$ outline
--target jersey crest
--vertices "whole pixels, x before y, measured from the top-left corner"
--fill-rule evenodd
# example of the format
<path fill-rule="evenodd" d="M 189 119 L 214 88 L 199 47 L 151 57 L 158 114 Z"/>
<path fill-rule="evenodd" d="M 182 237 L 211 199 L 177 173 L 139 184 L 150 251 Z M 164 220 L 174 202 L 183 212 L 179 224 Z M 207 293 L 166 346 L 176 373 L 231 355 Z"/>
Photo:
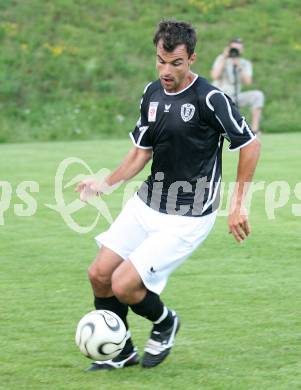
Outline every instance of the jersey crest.
<path fill-rule="evenodd" d="M 185 104 L 184 103 L 181 107 L 181 116 L 184 122 L 187 122 L 192 119 L 193 116 L 195 112 L 195 106 L 189 103 Z"/>

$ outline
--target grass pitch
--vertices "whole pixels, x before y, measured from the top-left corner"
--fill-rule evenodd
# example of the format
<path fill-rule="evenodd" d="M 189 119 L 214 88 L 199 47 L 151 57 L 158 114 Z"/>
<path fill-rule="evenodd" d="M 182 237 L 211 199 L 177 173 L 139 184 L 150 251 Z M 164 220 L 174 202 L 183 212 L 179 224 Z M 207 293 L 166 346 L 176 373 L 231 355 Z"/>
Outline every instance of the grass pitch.
<path fill-rule="evenodd" d="M 296 389 L 301 388 L 300 342 L 301 270 L 300 217 L 292 215 L 292 204 L 301 204 L 293 190 L 300 177 L 300 134 L 264 135 L 262 155 L 255 182 L 265 181 L 264 187 L 274 181 L 288 181 L 290 189 L 287 205 L 275 211 L 275 219 L 268 219 L 265 207 L 265 190 L 254 194 L 250 217 L 253 233 L 244 244 L 238 245 L 227 233 L 226 217 L 219 217 L 213 232 L 202 247 L 198 249 L 188 261 L 173 274 L 163 295 L 166 304 L 177 310 L 183 322 L 172 355 L 161 365 L 151 371 L 136 367 L 118 371 L 93 373 L 82 372 L 90 361 L 81 355 L 74 343 L 74 334 L 77 323 L 81 316 L 92 309 L 92 297 L 85 271 L 98 249 L 92 239 L 95 235 L 109 226 L 103 217 L 96 227 L 87 234 L 79 234 L 69 228 L 59 214 L 44 204 L 54 204 L 54 179 L 58 165 L 65 158 L 75 156 L 84 160 L 94 172 L 101 168 L 114 168 L 131 145 L 128 141 L 118 141 L 0 145 L 1 179 L 11 183 L 13 194 L 9 209 L 4 214 L 4 225 L 0 226 L 0 248 L 1 264 L 0 285 L 1 309 L 0 388 L 5 390 L 26 389 L 127 389 L 131 390 L 158 389 Z M 39 183 L 39 192 L 31 193 L 36 203 L 36 212 L 30 217 L 17 216 L 15 205 L 24 203 L 16 193 L 17 186 L 26 179 Z M 141 352 L 149 333 L 150 325 L 147 321 L 131 314 L 130 321 L 134 340 Z M 224 182 L 234 180 L 237 154 L 224 152 Z M 72 215 L 76 222 L 84 226 L 92 224 L 97 211 L 90 205 Z M 115 217 L 120 209 L 123 193 L 121 189 L 106 199 L 110 211 Z M 73 165 L 66 173 L 65 182 L 79 173 L 87 173 L 80 165 Z M 66 203 L 77 198 L 71 187 L 63 191 Z M 146 171 L 138 177 L 145 177 Z M 282 195 L 278 190 L 276 198 Z"/>

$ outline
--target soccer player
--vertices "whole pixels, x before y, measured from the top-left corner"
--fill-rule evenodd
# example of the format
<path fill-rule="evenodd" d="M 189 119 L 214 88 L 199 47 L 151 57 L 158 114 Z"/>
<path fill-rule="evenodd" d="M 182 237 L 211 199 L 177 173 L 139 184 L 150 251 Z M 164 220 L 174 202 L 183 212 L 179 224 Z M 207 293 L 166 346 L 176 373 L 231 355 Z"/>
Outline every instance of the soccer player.
<path fill-rule="evenodd" d="M 118 168 L 101 183 L 91 178 L 82 181 L 77 187 L 81 200 L 85 201 L 91 196 L 100 195 L 116 185 L 133 177 L 143 169 L 148 162 L 152 160 L 151 173 L 138 191 L 129 201 L 109 229 L 95 238 L 101 249 L 88 271 L 95 298 L 95 308 L 111 310 L 120 316 L 128 329 L 127 316 L 129 306 L 134 312 L 152 322 L 152 329 L 141 360 L 142 367 L 150 368 L 159 364 L 169 355 L 181 322 L 175 311 L 165 306 L 160 297 L 170 275 L 207 237 L 215 222 L 219 200 L 221 177 L 222 150 L 224 137 L 230 142 L 229 150 L 239 150 L 239 159 L 237 171 L 237 181 L 228 218 L 229 231 L 239 243 L 249 235 L 250 229 L 247 215 L 244 210 L 243 203 L 247 183 L 251 181 L 259 155 L 260 144 L 229 97 L 190 70 L 195 60 L 196 32 L 190 24 L 171 20 L 162 20 L 153 39 L 156 50 L 156 63 L 159 79 L 146 86 L 141 102 L 139 120 L 130 135 L 134 145 Z M 128 332 L 127 342 L 121 354 L 112 360 L 93 363 L 89 370 L 122 368 L 139 363 L 140 358 Z"/>

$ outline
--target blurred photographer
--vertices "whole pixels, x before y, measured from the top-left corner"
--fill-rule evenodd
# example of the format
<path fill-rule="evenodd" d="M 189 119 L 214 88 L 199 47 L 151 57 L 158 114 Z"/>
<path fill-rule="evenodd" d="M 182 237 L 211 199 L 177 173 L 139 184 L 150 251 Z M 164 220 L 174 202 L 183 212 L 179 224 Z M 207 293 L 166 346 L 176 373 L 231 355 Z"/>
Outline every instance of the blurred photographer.
<path fill-rule="evenodd" d="M 223 53 L 218 56 L 214 62 L 211 72 L 211 76 L 213 80 L 213 84 L 232 98 L 232 100 L 240 107 L 250 107 L 252 115 L 252 130 L 256 133 L 260 133 L 260 121 L 262 109 L 264 105 L 264 95 L 262 91 L 256 90 L 241 92 L 241 85 L 251 85 L 253 72 L 251 62 L 241 57 L 244 48 L 242 40 L 239 37 L 230 41 L 229 45 L 225 48 Z"/>

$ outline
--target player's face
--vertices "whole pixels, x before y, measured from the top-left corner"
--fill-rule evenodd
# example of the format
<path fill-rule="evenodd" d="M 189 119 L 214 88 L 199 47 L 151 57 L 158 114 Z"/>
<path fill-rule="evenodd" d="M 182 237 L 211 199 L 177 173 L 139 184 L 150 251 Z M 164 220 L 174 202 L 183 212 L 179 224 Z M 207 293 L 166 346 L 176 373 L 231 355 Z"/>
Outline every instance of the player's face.
<path fill-rule="evenodd" d="M 183 44 L 176 47 L 172 52 L 168 52 L 164 50 L 163 46 L 162 41 L 159 41 L 157 47 L 157 56 L 156 65 L 159 75 L 160 80 L 163 87 L 167 92 L 172 93 L 180 91 L 190 84 L 194 76 L 190 71 L 190 66 L 194 61 L 196 56 L 194 52 L 189 58 L 187 51 L 186 46 Z"/>

